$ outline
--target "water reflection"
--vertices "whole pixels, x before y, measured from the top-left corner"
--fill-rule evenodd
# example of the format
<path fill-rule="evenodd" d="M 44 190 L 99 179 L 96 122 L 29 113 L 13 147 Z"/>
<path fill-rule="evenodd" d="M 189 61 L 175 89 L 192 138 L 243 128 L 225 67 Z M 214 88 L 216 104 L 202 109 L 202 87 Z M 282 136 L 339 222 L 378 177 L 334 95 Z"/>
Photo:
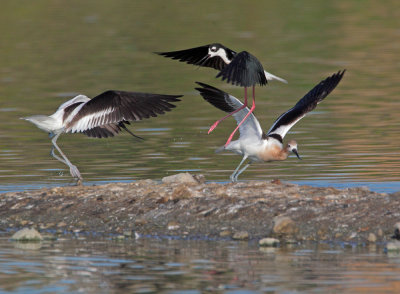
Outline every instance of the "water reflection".
<path fill-rule="evenodd" d="M 348 68 L 345 78 L 314 114 L 297 125 L 287 137 L 297 139 L 304 161 L 290 159 L 285 162 L 252 165 L 242 176 L 242 180 L 254 179 L 269 180 L 276 178 L 318 185 L 329 183 L 341 186 L 349 183 L 368 184 L 378 191 L 382 191 L 378 183 L 387 182 L 388 191 L 400 190 L 398 95 L 400 90 L 397 78 L 400 67 L 398 60 L 398 10 L 395 1 L 360 3 L 356 1 L 324 2 L 313 0 L 307 6 L 289 1 L 226 4 L 222 1 L 211 6 L 204 2 L 185 5 L 178 0 L 166 5 L 164 1 L 113 1 L 112 6 L 107 0 L 68 6 L 62 2 L 47 0 L 20 6 L 12 2 L 4 3 L 0 12 L 1 54 L 0 78 L 0 191 L 73 182 L 64 166 L 49 156 L 51 146 L 45 134 L 17 118 L 38 113 L 52 113 L 59 104 L 77 93 L 92 95 L 108 89 L 114 89 L 186 95 L 174 111 L 156 119 L 137 123 L 131 128 L 146 141 L 138 143 L 127 135 L 107 140 L 90 139 L 83 136 L 63 136 L 58 143 L 78 166 L 87 181 L 137 180 L 146 178 L 159 179 L 177 171 L 191 170 L 205 174 L 208 180 L 226 181 L 240 160 L 238 156 L 226 154 L 214 154 L 214 149 L 222 144 L 234 125 L 233 121 L 225 121 L 209 136 L 206 129 L 222 114 L 201 99 L 194 89 L 194 81 L 201 81 L 218 87 L 238 97 L 242 97 L 243 90 L 215 79 L 213 69 L 197 68 L 159 57 L 150 52 L 188 48 L 217 41 L 234 48 L 249 50 L 261 60 L 268 70 L 287 79 L 290 84 L 272 83 L 258 90 L 257 115 L 263 127 L 269 126 L 279 114 L 287 109 L 320 80 L 342 68 Z"/>
<path fill-rule="evenodd" d="M 382 247 L 346 247 L 323 244 L 277 248 L 259 248 L 254 242 L 190 241 L 145 239 L 127 240 L 120 242 L 101 239 L 82 238 L 76 239 L 67 237 L 57 241 L 37 243 L 34 247 L 23 247 L 18 243 L 12 243 L 4 239 L 0 240 L 2 250 L 0 252 L 0 290 L 4 291 L 45 293 L 55 291 L 95 293 L 121 291 L 153 293 L 179 293 L 177 291 L 206 291 L 228 293 L 241 290 L 285 292 L 283 291 L 338 293 L 353 293 L 359 291 L 392 292 L 400 287 L 400 255 L 384 255 Z"/>

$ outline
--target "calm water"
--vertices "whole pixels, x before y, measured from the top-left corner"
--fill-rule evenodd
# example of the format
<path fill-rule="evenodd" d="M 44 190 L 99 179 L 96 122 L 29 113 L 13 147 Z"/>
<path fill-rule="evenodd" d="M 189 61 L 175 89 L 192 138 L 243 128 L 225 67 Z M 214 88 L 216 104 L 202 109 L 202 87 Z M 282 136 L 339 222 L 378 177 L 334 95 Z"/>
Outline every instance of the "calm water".
<path fill-rule="evenodd" d="M 72 183 L 68 169 L 49 155 L 51 144 L 46 134 L 19 117 L 34 114 L 52 114 L 61 103 L 79 93 L 92 97 L 108 89 L 114 89 L 186 95 L 175 110 L 162 117 L 136 123 L 131 129 L 144 138 L 144 142 L 135 141 L 127 133 L 112 139 L 91 139 L 79 134 L 60 136 L 59 144 L 88 182 L 128 181 L 148 178 L 157 179 L 182 171 L 206 174 L 208 180 L 225 181 L 242 158 L 232 154 L 214 154 L 214 149 L 224 143 L 234 126 L 233 120 L 224 122 L 211 135 L 207 135 L 208 127 L 223 114 L 203 100 L 194 89 L 194 80 L 209 83 L 242 98 L 243 89 L 229 85 L 214 78 L 217 72 L 206 68 L 198 68 L 157 56 L 151 52 L 187 48 L 218 41 L 236 50 L 248 50 L 258 57 L 269 71 L 288 80 L 288 85 L 275 82 L 257 90 L 258 103 L 256 113 L 266 131 L 277 116 L 286 110 L 322 79 L 344 67 L 348 71 L 340 85 L 317 110 L 293 128 L 286 138 L 297 138 L 303 161 L 291 157 L 285 162 L 253 165 L 241 176 L 241 180 L 278 178 L 284 180 L 315 185 L 334 185 L 338 186 L 367 185 L 378 191 L 400 191 L 399 131 L 400 87 L 398 80 L 400 69 L 400 11 L 397 0 L 385 1 L 385 6 L 378 1 L 309 1 L 307 5 L 290 1 L 262 1 L 251 3 L 247 1 L 227 1 L 190 3 L 183 1 L 98 1 L 43 1 L 3 1 L 0 13 L 0 126 L 0 192 Z"/>
<path fill-rule="evenodd" d="M 322 244 L 315 246 L 283 248 L 259 248 L 255 242 L 199 241 L 190 241 L 142 239 L 117 242 L 103 239 L 61 239 L 57 241 L 31 244 L 12 243 L 3 238 L 0 242 L 0 291 L 19 293 L 161 293 L 233 293 L 237 294 L 252 293 L 396 293 L 400 287 L 400 254 L 385 254 L 382 247 L 357 247 Z"/>

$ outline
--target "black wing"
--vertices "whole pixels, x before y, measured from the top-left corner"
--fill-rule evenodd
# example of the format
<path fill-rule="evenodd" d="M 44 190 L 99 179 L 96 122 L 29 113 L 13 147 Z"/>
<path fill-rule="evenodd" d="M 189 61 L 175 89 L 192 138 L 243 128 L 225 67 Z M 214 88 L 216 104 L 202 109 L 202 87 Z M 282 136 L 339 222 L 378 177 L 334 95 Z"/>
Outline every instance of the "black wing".
<path fill-rule="evenodd" d="M 82 105 L 78 112 L 74 116 L 73 113 L 65 119 L 65 132 L 83 132 L 94 128 L 103 126 L 102 130 L 107 129 L 111 133 L 111 128 L 115 132 L 118 128 L 115 126 L 124 121 L 135 121 L 156 116 L 177 107 L 171 102 L 177 102 L 182 95 L 167 95 L 109 90 L 95 97 Z M 107 124 L 109 127 L 105 127 Z"/>
<path fill-rule="evenodd" d="M 209 50 L 210 46 L 215 45 L 219 46 L 225 50 L 228 58 L 233 58 L 236 52 L 220 44 L 216 43 L 193 48 L 183 50 L 168 52 L 154 52 L 157 54 L 177 60 L 188 63 L 188 64 L 192 64 L 204 67 L 210 67 L 218 70 L 222 70 L 227 64 L 223 59 L 218 56 L 212 57 L 208 57 Z"/>
<path fill-rule="evenodd" d="M 134 134 L 127 128 L 125 124 L 126 124 L 130 125 L 129 121 L 123 121 L 117 124 L 112 124 L 104 125 L 90 129 L 87 130 L 82 132 L 83 133 L 89 137 L 100 138 L 105 138 L 112 137 L 118 134 L 121 130 L 121 129 L 126 131 L 131 135 L 136 138 L 144 140 L 140 137 Z"/>
<path fill-rule="evenodd" d="M 198 82 L 195 83 L 199 84 L 202 88 L 194 88 L 199 91 L 202 97 L 211 104 L 221 110 L 230 113 L 238 109 L 243 106 L 243 103 L 233 96 L 216 88 L 206 84 Z M 263 133 L 260 125 L 257 119 L 252 112 L 249 117 L 243 122 L 239 128 L 240 136 L 241 138 L 246 137 L 255 137 L 260 139 Z M 247 107 L 237 112 L 232 115 L 235 119 L 238 124 L 242 122 L 245 117 L 250 111 L 248 107 Z"/>
<path fill-rule="evenodd" d="M 341 80 L 345 72 L 345 70 L 336 73 L 322 81 L 317 85 L 310 91 L 301 99 L 297 103 L 294 107 L 289 110 L 281 115 L 274 123 L 266 135 L 270 135 L 274 134 L 279 135 L 282 139 L 290 129 L 292 127 L 309 112 L 316 108 L 317 104 L 319 103 L 332 92 Z"/>
<path fill-rule="evenodd" d="M 230 113 L 234 111 L 243 105 L 239 100 L 230 98 L 228 93 L 226 93 L 216 88 L 201 82 L 195 82 L 203 88 L 194 88 L 199 91 L 202 97 L 211 104 L 222 111 Z"/>
<path fill-rule="evenodd" d="M 222 80 L 225 80 L 229 83 L 240 86 L 245 87 L 249 87 L 258 84 L 262 86 L 267 84 L 267 81 L 263 67 L 257 58 L 252 55 L 246 51 L 242 51 L 235 56 L 231 63 L 224 68 L 220 72 L 216 77 L 222 77 Z"/>

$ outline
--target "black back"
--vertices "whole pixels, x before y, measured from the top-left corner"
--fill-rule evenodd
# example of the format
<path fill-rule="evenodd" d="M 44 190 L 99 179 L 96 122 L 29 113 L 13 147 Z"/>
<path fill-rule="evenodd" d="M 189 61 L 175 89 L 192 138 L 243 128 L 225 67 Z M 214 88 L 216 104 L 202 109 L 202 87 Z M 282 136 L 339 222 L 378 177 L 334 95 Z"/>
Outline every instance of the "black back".
<path fill-rule="evenodd" d="M 229 83 L 240 86 L 245 87 L 249 87 L 258 84 L 262 86 L 267 84 L 267 81 L 263 67 L 257 58 L 252 55 L 246 51 L 242 51 L 235 56 L 231 63 L 224 68 L 220 72 L 216 77 L 222 77 L 222 80 L 225 80 Z"/>

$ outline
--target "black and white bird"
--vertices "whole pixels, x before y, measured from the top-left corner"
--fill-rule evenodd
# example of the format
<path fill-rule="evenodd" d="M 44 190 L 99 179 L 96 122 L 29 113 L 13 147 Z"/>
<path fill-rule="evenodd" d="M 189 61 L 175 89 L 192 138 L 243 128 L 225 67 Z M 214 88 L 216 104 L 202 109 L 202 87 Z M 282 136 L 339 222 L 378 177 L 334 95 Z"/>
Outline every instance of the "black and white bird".
<path fill-rule="evenodd" d="M 246 107 L 248 103 L 247 92 L 248 87 L 253 87 L 253 103 L 250 109 L 249 116 L 255 108 L 255 85 L 266 85 L 268 80 L 277 80 L 286 83 L 288 81 L 269 73 L 263 69 L 263 67 L 257 58 L 248 52 L 244 51 L 238 53 L 218 43 L 215 43 L 207 45 L 183 50 L 168 52 L 155 52 L 157 54 L 194 65 L 213 68 L 220 71 L 216 77 L 220 77 L 228 82 L 245 88 L 244 103 L 242 107 L 229 114 L 215 122 L 210 128 L 208 133 L 212 132 L 223 120 Z M 231 134 L 226 143 L 228 145 L 241 124 L 249 117 L 245 116 L 240 124 Z"/>
<path fill-rule="evenodd" d="M 58 160 L 69 166 L 71 175 L 78 179 L 78 183 L 82 181 L 82 177 L 77 167 L 71 163 L 56 143 L 59 136 L 63 133 L 82 133 L 90 137 L 103 138 L 112 137 L 118 134 L 123 129 L 133 136 L 140 138 L 127 129 L 126 125 L 130 125 L 129 121 L 137 121 L 163 114 L 176 106 L 170 103 L 180 101 L 181 95 L 169 95 L 109 90 L 91 99 L 84 95 L 79 95 L 71 99 L 60 105 L 56 112 L 49 116 L 45 115 L 35 115 L 22 118 L 34 124 L 39 128 L 49 133 L 54 147 L 52 148 L 51 155 Z M 62 158 L 55 154 L 54 149 L 55 147 L 62 157 Z"/>
<path fill-rule="evenodd" d="M 216 152 L 227 150 L 243 156 L 242 160 L 230 177 L 231 181 L 235 182 L 240 174 L 253 162 L 265 162 L 281 160 L 285 160 L 291 152 L 301 159 L 298 153 L 298 146 L 296 140 L 291 140 L 285 145 L 283 145 L 283 139 L 288 131 L 301 119 L 312 110 L 336 87 L 343 77 L 345 70 L 336 73 L 322 81 L 297 102 L 295 106 L 278 117 L 267 133 L 264 133 L 257 119 L 254 114 L 250 114 L 249 118 L 239 127 L 240 135 L 239 139 L 217 149 Z M 243 103 L 233 96 L 209 85 L 197 82 L 203 88 L 196 88 L 200 93 L 204 99 L 219 109 L 226 112 L 232 112 L 242 107 Z M 251 112 L 247 107 L 233 114 L 233 115 L 238 124 L 242 121 L 244 117 Z M 240 168 L 247 158 L 250 162 L 241 169 Z"/>

